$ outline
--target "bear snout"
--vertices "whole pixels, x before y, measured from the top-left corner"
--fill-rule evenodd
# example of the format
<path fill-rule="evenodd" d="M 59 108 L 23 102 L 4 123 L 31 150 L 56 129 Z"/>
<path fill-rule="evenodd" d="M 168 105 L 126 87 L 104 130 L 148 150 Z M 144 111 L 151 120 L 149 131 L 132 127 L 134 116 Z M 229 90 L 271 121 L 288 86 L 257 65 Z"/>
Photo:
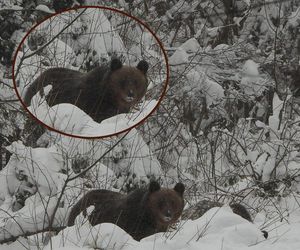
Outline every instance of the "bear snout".
<path fill-rule="evenodd" d="M 163 215 L 163 219 L 166 223 L 167 222 L 171 221 L 173 217 L 172 214 L 171 209 L 170 211 L 169 209 L 165 211 Z"/>
<path fill-rule="evenodd" d="M 126 102 L 130 103 L 135 101 L 136 97 L 135 98 L 135 93 L 133 89 L 129 89 L 126 94 L 127 94 L 124 99 L 125 99 Z"/>
<path fill-rule="evenodd" d="M 134 102 L 135 98 L 135 97 L 130 96 L 126 96 L 124 99 L 127 103 L 131 103 Z"/>
<path fill-rule="evenodd" d="M 173 219 L 170 217 L 164 217 L 164 221 L 167 222 L 169 222 Z"/>
<path fill-rule="evenodd" d="M 128 97 L 134 97 L 134 92 L 131 88 L 128 92 Z"/>

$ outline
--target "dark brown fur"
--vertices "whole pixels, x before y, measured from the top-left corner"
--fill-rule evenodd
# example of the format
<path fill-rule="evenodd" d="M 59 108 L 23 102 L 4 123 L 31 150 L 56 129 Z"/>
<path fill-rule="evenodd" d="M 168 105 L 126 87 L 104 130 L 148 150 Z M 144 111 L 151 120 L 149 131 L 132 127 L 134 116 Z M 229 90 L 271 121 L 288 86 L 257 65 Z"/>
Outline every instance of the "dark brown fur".
<path fill-rule="evenodd" d="M 65 68 L 51 68 L 42 73 L 29 87 L 25 95 L 24 102 L 26 106 L 29 106 L 32 98 L 39 90 L 43 97 L 43 88 L 48 85 L 52 85 L 52 89 L 46 97 L 47 103 L 51 106 L 62 103 L 70 103 L 75 105 L 92 117 L 95 121 L 100 122 L 105 119 L 121 113 L 128 113 L 131 107 L 138 103 L 145 94 L 147 87 L 147 79 L 146 75 L 148 68 L 148 62 L 142 61 L 135 67 L 123 66 L 121 62 L 117 59 L 112 59 L 110 66 L 106 65 L 98 67 L 86 73 L 81 72 Z"/>
<path fill-rule="evenodd" d="M 169 226 L 177 221 L 181 214 L 184 206 L 183 195 L 184 189 L 184 185 L 179 183 L 172 189 L 161 188 L 157 182 L 151 182 L 148 189 L 138 189 L 126 195 L 106 190 L 93 190 L 89 192 L 75 204 L 70 213 L 68 221 L 68 226 L 74 225 L 75 219 L 79 213 L 86 210 L 90 206 L 94 204 L 95 208 L 88 218 L 91 224 L 94 225 L 107 222 L 116 224 L 132 236 L 136 241 L 158 232 L 165 232 Z"/>

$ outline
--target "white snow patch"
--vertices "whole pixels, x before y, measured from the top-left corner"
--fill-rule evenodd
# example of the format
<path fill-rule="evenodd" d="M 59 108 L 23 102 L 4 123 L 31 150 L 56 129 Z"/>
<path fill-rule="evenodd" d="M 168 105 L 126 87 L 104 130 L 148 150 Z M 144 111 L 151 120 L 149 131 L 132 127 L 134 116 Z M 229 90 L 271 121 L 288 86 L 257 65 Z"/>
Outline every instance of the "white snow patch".
<path fill-rule="evenodd" d="M 132 239 L 132 237 L 123 230 L 117 226 L 113 224 L 109 223 L 105 223 L 94 226 L 95 227 L 91 226 L 87 220 L 84 221 L 86 222 L 79 226 L 76 224 L 63 230 L 56 236 L 52 238 L 52 245 L 48 245 L 44 250 L 57 249 L 61 249 L 65 250 L 71 247 L 83 247 L 89 249 L 93 248 L 94 249 L 112 249 L 117 250 L 126 249 L 127 247 L 134 246 L 138 244 L 138 242 Z"/>
<path fill-rule="evenodd" d="M 189 56 L 183 48 L 179 47 L 175 52 L 169 59 L 170 64 L 175 66 L 179 64 L 186 63 L 187 63 L 189 62 L 188 58 Z"/>
<path fill-rule="evenodd" d="M 205 94 L 206 100 L 207 105 L 209 106 L 214 103 L 216 103 L 224 97 L 224 89 L 216 82 L 212 80 L 205 76 L 205 74 L 202 74 L 195 70 L 191 69 L 186 75 L 188 83 L 190 84 L 186 87 L 192 89 L 190 90 L 196 89 L 200 90 Z"/>
<path fill-rule="evenodd" d="M 212 104 L 217 102 L 217 100 L 221 100 L 224 96 L 224 89 L 216 82 L 207 78 L 205 82 L 206 82 L 206 88 L 205 92 L 206 94 L 206 102 L 209 107 Z"/>
<path fill-rule="evenodd" d="M 298 7 L 297 10 L 296 10 L 293 12 L 291 14 L 288 18 L 288 24 L 293 27 L 296 28 L 298 25 L 299 27 L 300 21 L 300 7 Z"/>
<path fill-rule="evenodd" d="M 158 103 L 156 100 L 144 101 L 140 111 L 136 111 L 128 114 L 120 114 L 109 118 L 99 123 L 95 122 L 92 118 L 83 111 L 74 105 L 67 103 L 60 104 L 49 107 L 44 98 L 42 98 L 38 92 L 32 99 L 31 104 L 33 105 L 28 108 L 31 113 L 41 121 L 51 127 L 59 131 L 78 136 L 94 137 L 99 136 L 107 136 L 127 129 L 135 125 L 147 117 L 153 110 Z M 51 87 L 50 85 L 45 87 L 45 94 L 50 91 Z"/>
<path fill-rule="evenodd" d="M 193 53 L 200 52 L 198 51 L 202 48 L 201 47 L 199 43 L 196 38 L 191 38 L 189 39 L 180 46 L 182 49 L 189 53 Z"/>
<path fill-rule="evenodd" d="M 254 96 L 260 96 L 263 92 L 265 90 L 270 86 L 271 86 L 271 83 L 266 76 L 260 76 L 260 74 L 258 70 L 259 64 L 258 64 L 252 60 L 247 60 L 243 66 L 241 74 L 241 79 L 240 86 L 244 92 L 246 94 L 253 97 L 254 99 Z"/>
<path fill-rule="evenodd" d="M 6 176 L 6 183 L 11 194 L 16 190 L 22 185 L 22 181 L 18 180 L 16 176 L 12 172 L 17 172 L 27 177 L 27 181 L 35 185 L 39 188 L 39 192 L 45 195 L 49 195 L 56 192 L 61 185 L 63 181 L 59 172 L 61 162 L 63 162 L 63 158 L 55 146 L 48 148 L 32 148 L 24 146 L 22 142 L 18 141 L 19 142 L 14 142 L 9 146 L 5 148 L 12 153 L 10 160 L 5 168 L 6 170 L 12 174 Z"/>
<path fill-rule="evenodd" d="M 258 70 L 259 64 L 258 64 L 252 60 L 250 60 L 250 59 L 246 61 L 242 69 L 242 70 L 244 74 L 245 75 L 251 77 L 255 77 L 259 76 L 259 72 Z"/>
<path fill-rule="evenodd" d="M 283 107 L 283 101 L 280 100 L 278 95 L 276 94 L 278 93 L 274 93 L 273 102 L 273 116 L 272 114 L 269 118 L 269 124 L 270 128 L 274 131 L 277 131 L 278 129 L 279 124 L 280 120 L 279 121 L 280 115 L 280 113 Z"/>
<path fill-rule="evenodd" d="M 45 5 L 44 5 L 41 4 L 37 6 L 36 9 L 37 10 L 52 14 L 55 13 L 55 12 L 51 10 Z"/>

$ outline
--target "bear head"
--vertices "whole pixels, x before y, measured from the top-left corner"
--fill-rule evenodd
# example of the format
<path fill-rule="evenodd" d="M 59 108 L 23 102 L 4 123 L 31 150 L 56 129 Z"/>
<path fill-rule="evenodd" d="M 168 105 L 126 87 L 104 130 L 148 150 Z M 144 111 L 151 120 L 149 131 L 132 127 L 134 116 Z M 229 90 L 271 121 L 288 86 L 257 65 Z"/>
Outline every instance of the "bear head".
<path fill-rule="evenodd" d="M 148 82 L 146 74 L 148 70 L 149 66 L 147 62 L 143 60 L 138 63 L 136 67 L 127 66 L 122 64 L 122 62 L 118 59 L 112 59 L 110 66 L 109 82 L 112 96 L 116 103 L 119 110 L 123 112 L 128 112 L 129 109 L 140 101 L 145 94 L 148 86 Z"/>
<path fill-rule="evenodd" d="M 148 202 L 147 204 L 159 230 L 166 231 L 167 227 L 177 221 L 181 215 L 183 210 L 184 206 L 183 194 L 185 189 L 184 185 L 181 183 L 177 183 L 173 189 L 163 188 L 156 182 L 152 181 L 149 186 L 148 195 Z"/>

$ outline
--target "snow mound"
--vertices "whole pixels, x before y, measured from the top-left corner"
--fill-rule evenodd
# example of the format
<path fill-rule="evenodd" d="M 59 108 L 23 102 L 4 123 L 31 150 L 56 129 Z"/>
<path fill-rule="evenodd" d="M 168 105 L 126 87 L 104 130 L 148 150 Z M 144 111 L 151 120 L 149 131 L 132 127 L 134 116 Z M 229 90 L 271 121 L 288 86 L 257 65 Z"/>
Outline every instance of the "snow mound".
<path fill-rule="evenodd" d="M 1 171 L 0 178 L 6 178 L 5 184 L 7 184 L 8 190 L 11 195 L 16 190 L 22 186 L 22 175 L 29 182 L 35 184 L 35 185 L 43 195 L 49 195 L 53 192 L 57 192 L 60 180 L 60 165 L 63 160 L 62 156 L 54 146 L 49 148 L 32 148 L 24 146 L 21 141 L 14 142 L 9 146 L 5 148 L 12 153 L 10 160 L 4 169 Z M 2 196 L 3 188 L 0 192 L 0 198 Z M 17 176 L 12 173 L 17 172 Z"/>
<path fill-rule="evenodd" d="M 55 12 L 51 10 L 45 5 L 40 4 L 40 6 L 39 4 L 36 8 L 36 10 L 44 11 L 43 12 L 47 13 L 54 14 Z"/>
<path fill-rule="evenodd" d="M 94 137 L 99 136 L 106 136 L 117 133 L 135 125 L 147 117 L 153 110 L 157 104 L 156 100 L 145 101 L 142 104 L 141 110 L 132 113 L 124 114 L 120 114 L 107 119 L 99 123 L 95 122 L 90 116 L 76 106 L 68 103 L 57 104 L 51 107 L 46 103 L 45 98 L 41 97 L 38 92 L 32 99 L 30 108 L 28 108 L 31 113 L 41 121 L 52 128 L 65 133 L 77 136 Z M 50 91 L 49 86 L 45 86 L 45 93 Z"/>
<path fill-rule="evenodd" d="M 180 46 L 182 49 L 189 53 L 194 53 L 198 52 L 201 48 L 201 47 L 199 43 L 196 38 L 191 38 L 189 39 Z"/>
<path fill-rule="evenodd" d="M 175 52 L 169 59 L 170 64 L 175 65 L 184 63 L 188 63 L 189 62 L 188 58 L 189 56 L 185 50 L 183 48 L 179 47 Z"/>
<path fill-rule="evenodd" d="M 0 173 L 0 241 L 17 236 L 38 231 L 47 228 L 52 219 L 52 215 L 56 212 L 52 222 L 53 227 L 64 225 L 68 210 L 73 203 L 72 202 L 81 192 L 84 185 L 92 181 L 95 187 L 106 188 L 111 185 L 111 180 L 116 178 L 112 170 L 111 170 L 99 162 L 88 174 L 91 178 L 77 178 L 67 183 L 67 179 L 73 174 L 71 167 L 68 170 L 66 166 L 74 165 L 73 159 L 66 160 L 64 154 L 59 147 L 51 146 L 48 148 L 33 148 L 24 146 L 19 140 L 6 148 L 12 153 L 9 161 L 5 167 Z M 61 197 L 62 189 L 64 193 Z"/>
<path fill-rule="evenodd" d="M 62 151 L 71 158 L 75 158 L 79 155 L 87 157 L 90 164 L 99 158 L 114 145 L 117 144 L 108 156 L 108 157 L 115 160 L 106 164 L 117 175 L 122 172 L 131 173 L 135 175 L 135 179 L 140 180 L 147 180 L 147 176 L 155 176 L 159 177 L 162 173 L 160 164 L 155 154 L 151 150 L 138 131 L 133 128 L 123 138 L 124 134 L 99 140 L 93 140 L 77 139 L 60 135 L 52 136 L 53 132 L 49 135 L 48 142 L 51 145 L 60 145 Z M 122 138 L 121 144 L 117 142 Z"/>
<path fill-rule="evenodd" d="M 206 98 L 207 105 L 209 106 L 214 103 L 216 103 L 224 97 L 224 89 L 216 82 L 210 79 L 203 73 L 192 69 L 186 75 L 189 84 L 188 86 L 183 88 L 184 89 L 190 89 L 192 90 L 196 89 L 201 90 L 204 94 Z"/>
<path fill-rule="evenodd" d="M 290 14 L 289 18 L 288 19 L 288 24 L 293 27 L 295 28 L 299 26 L 300 22 L 300 7 L 298 7 L 297 10 L 296 10 Z"/>
<path fill-rule="evenodd" d="M 247 60 L 243 66 L 242 69 L 240 86 L 244 93 L 248 95 L 253 97 L 262 95 L 263 91 L 267 89 L 271 86 L 271 83 L 267 76 L 263 75 L 260 74 L 258 68 L 259 68 L 259 64 L 258 64 L 252 60 Z"/>
<path fill-rule="evenodd" d="M 139 242 L 136 241 L 122 229 L 115 225 L 108 223 L 99 224 L 92 228 L 86 219 L 81 226 L 77 224 L 62 231 L 52 239 L 52 248 L 66 250 L 72 247 L 82 247 L 82 249 L 98 248 L 101 249 L 115 249 L 130 250 L 141 249 L 145 250 L 160 249 L 174 250 L 185 249 L 236 249 L 247 248 L 265 240 L 260 230 L 253 224 L 233 213 L 229 207 L 223 207 L 221 208 L 213 208 L 208 211 L 200 218 L 196 220 L 182 221 L 178 230 L 170 233 L 158 233 L 143 239 Z M 77 220 L 76 218 L 76 223 L 83 219 L 81 214 Z"/>
<path fill-rule="evenodd" d="M 205 91 L 206 95 L 206 101 L 208 106 L 210 106 L 212 104 L 217 102 L 217 100 L 221 100 L 225 95 L 224 94 L 224 89 L 216 82 L 212 80 L 208 79 L 206 79 L 206 87 Z"/>
<path fill-rule="evenodd" d="M 105 223 L 94 226 L 94 227 L 90 225 L 88 221 L 86 221 L 80 226 L 75 225 L 67 228 L 62 231 L 56 236 L 52 238 L 52 245 L 48 245 L 44 250 L 57 249 L 74 249 L 74 247 L 79 247 L 79 249 L 111 249 L 118 250 L 125 249 L 130 246 L 134 246 L 138 244 L 132 237 L 123 230 L 117 226 L 113 224 L 109 223 Z"/>
<path fill-rule="evenodd" d="M 252 60 L 247 60 L 243 66 L 243 69 L 242 70 L 244 74 L 248 76 L 252 76 L 254 77 L 259 76 L 259 73 L 258 69 L 259 65 L 255 62 Z"/>

